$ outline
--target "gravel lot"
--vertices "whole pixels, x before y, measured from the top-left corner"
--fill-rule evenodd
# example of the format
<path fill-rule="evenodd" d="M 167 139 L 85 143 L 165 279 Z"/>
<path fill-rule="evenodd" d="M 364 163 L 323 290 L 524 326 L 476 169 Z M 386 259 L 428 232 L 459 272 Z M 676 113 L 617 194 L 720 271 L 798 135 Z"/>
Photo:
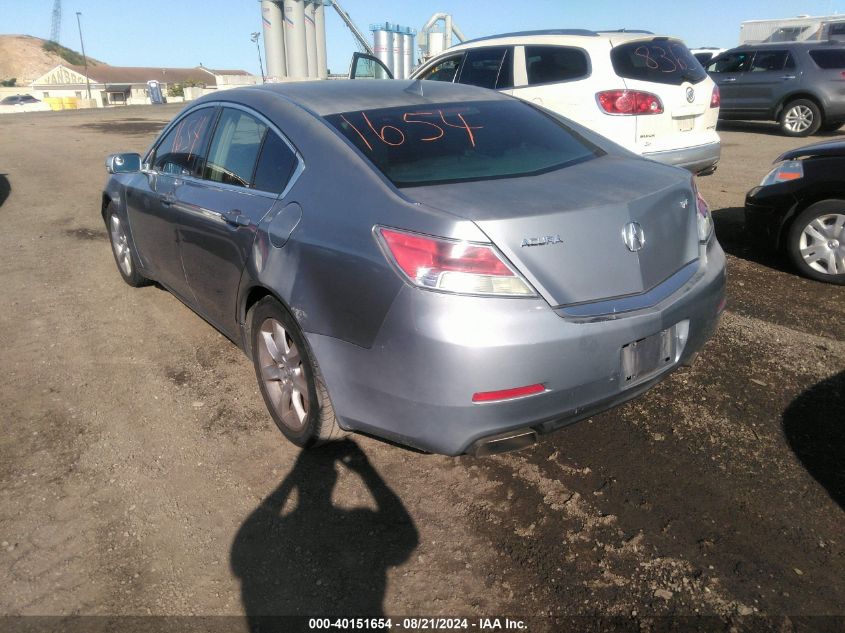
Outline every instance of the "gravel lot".
<path fill-rule="evenodd" d="M 715 211 L 717 233 L 729 255 L 729 304 L 719 331 L 691 369 L 680 371 L 636 401 L 547 437 L 531 450 L 490 458 L 451 458 L 418 454 L 358 435 L 338 446 L 302 454 L 284 441 L 265 412 L 249 361 L 234 346 L 167 292 L 155 287 L 133 290 L 120 281 L 99 215 L 104 156 L 111 151 L 144 151 L 177 106 L 9 115 L 0 118 L 0 249 L 3 264 L 0 280 L 0 406 L 0 614 L 229 615 L 280 613 L 367 615 L 660 616 L 845 616 L 845 419 L 845 289 L 798 278 L 786 262 L 745 244 L 741 212 L 745 191 L 759 182 L 777 153 L 809 142 L 781 137 L 771 124 L 724 126 L 723 159 L 716 175 L 702 179 L 701 189 Z M 557 630 L 552 618 L 533 619 L 531 631 Z"/>

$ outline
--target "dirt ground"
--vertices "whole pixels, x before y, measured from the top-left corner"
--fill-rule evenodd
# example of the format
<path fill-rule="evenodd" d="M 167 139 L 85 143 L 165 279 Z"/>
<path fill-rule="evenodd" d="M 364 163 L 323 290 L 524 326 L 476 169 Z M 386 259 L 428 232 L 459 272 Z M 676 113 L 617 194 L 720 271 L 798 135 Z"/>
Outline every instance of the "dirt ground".
<path fill-rule="evenodd" d="M 360 436 L 333 447 L 302 454 L 280 436 L 265 411 L 250 363 L 238 349 L 163 289 L 126 287 L 116 269 L 98 211 L 106 155 L 114 151 L 144 151 L 177 106 L 8 115 L 0 119 L 0 254 L 0 368 L 0 542 L 0 615 L 256 615 L 529 616 L 532 631 L 561 630 L 554 616 L 620 617 L 625 622 L 668 616 L 721 616 L 720 623 L 751 615 L 798 623 L 801 616 L 845 616 L 845 289 L 799 278 L 785 261 L 748 246 L 742 232 L 741 208 L 746 190 L 759 182 L 777 153 L 808 142 L 780 137 L 770 124 L 724 126 L 721 168 L 699 185 L 715 212 L 717 233 L 729 255 L 729 304 L 720 328 L 692 368 L 679 371 L 640 399 L 551 435 L 531 450 L 486 459 L 423 455 Z M 843 630 L 845 620 L 809 620 L 801 630 Z"/>

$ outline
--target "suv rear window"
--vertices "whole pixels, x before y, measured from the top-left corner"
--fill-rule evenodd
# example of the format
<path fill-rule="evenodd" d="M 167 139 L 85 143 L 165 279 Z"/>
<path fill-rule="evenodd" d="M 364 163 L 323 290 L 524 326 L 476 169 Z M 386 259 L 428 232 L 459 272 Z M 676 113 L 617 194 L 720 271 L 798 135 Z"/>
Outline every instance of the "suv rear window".
<path fill-rule="evenodd" d="M 580 49 L 555 46 L 525 46 L 525 55 L 528 84 L 532 85 L 573 80 L 589 75 L 589 65 L 586 53 Z"/>
<path fill-rule="evenodd" d="M 325 116 L 326 120 L 354 145 L 396 186 L 403 187 L 495 179 L 534 175 L 562 168 L 603 155 L 605 152 L 559 121 L 522 102 L 511 100 L 419 105 L 342 113 Z"/>
<path fill-rule="evenodd" d="M 620 77 L 658 83 L 679 85 L 685 82 L 697 83 L 705 79 L 707 75 L 702 66 L 682 41 L 666 38 L 656 38 L 650 41 L 639 41 L 622 44 L 611 50 L 611 60 L 615 71 Z"/>
<path fill-rule="evenodd" d="M 809 53 L 811 57 L 818 66 L 823 69 L 845 69 L 845 49 L 826 49 L 822 50 L 811 50 Z"/>

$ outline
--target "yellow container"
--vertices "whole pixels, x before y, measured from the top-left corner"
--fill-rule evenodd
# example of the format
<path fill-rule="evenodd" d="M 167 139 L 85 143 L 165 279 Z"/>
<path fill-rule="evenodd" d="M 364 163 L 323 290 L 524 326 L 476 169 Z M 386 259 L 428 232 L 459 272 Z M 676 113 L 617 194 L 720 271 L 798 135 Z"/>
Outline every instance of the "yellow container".
<path fill-rule="evenodd" d="M 62 110 L 62 98 L 58 97 L 46 97 L 42 100 L 50 106 L 51 110 L 56 111 Z"/>
<path fill-rule="evenodd" d="M 65 97 L 61 99 L 62 103 L 62 109 L 78 109 L 78 97 Z"/>

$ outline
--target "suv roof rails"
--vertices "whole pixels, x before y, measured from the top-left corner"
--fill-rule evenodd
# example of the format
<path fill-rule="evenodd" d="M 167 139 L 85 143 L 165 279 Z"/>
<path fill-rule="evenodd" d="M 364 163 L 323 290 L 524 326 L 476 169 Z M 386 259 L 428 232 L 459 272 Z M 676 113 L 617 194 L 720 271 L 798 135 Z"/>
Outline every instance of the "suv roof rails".
<path fill-rule="evenodd" d="M 549 35 L 568 35 L 575 36 L 598 37 L 599 33 L 594 31 L 583 29 L 548 29 L 546 30 L 540 30 L 513 32 L 486 36 L 462 42 L 459 44 L 465 44 L 494 39 L 513 37 L 538 36 Z"/>
<path fill-rule="evenodd" d="M 622 33 L 645 34 L 651 35 L 655 34 L 651 31 L 638 29 L 629 29 L 623 28 L 621 29 L 602 29 L 596 32 L 599 33 Z"/>

